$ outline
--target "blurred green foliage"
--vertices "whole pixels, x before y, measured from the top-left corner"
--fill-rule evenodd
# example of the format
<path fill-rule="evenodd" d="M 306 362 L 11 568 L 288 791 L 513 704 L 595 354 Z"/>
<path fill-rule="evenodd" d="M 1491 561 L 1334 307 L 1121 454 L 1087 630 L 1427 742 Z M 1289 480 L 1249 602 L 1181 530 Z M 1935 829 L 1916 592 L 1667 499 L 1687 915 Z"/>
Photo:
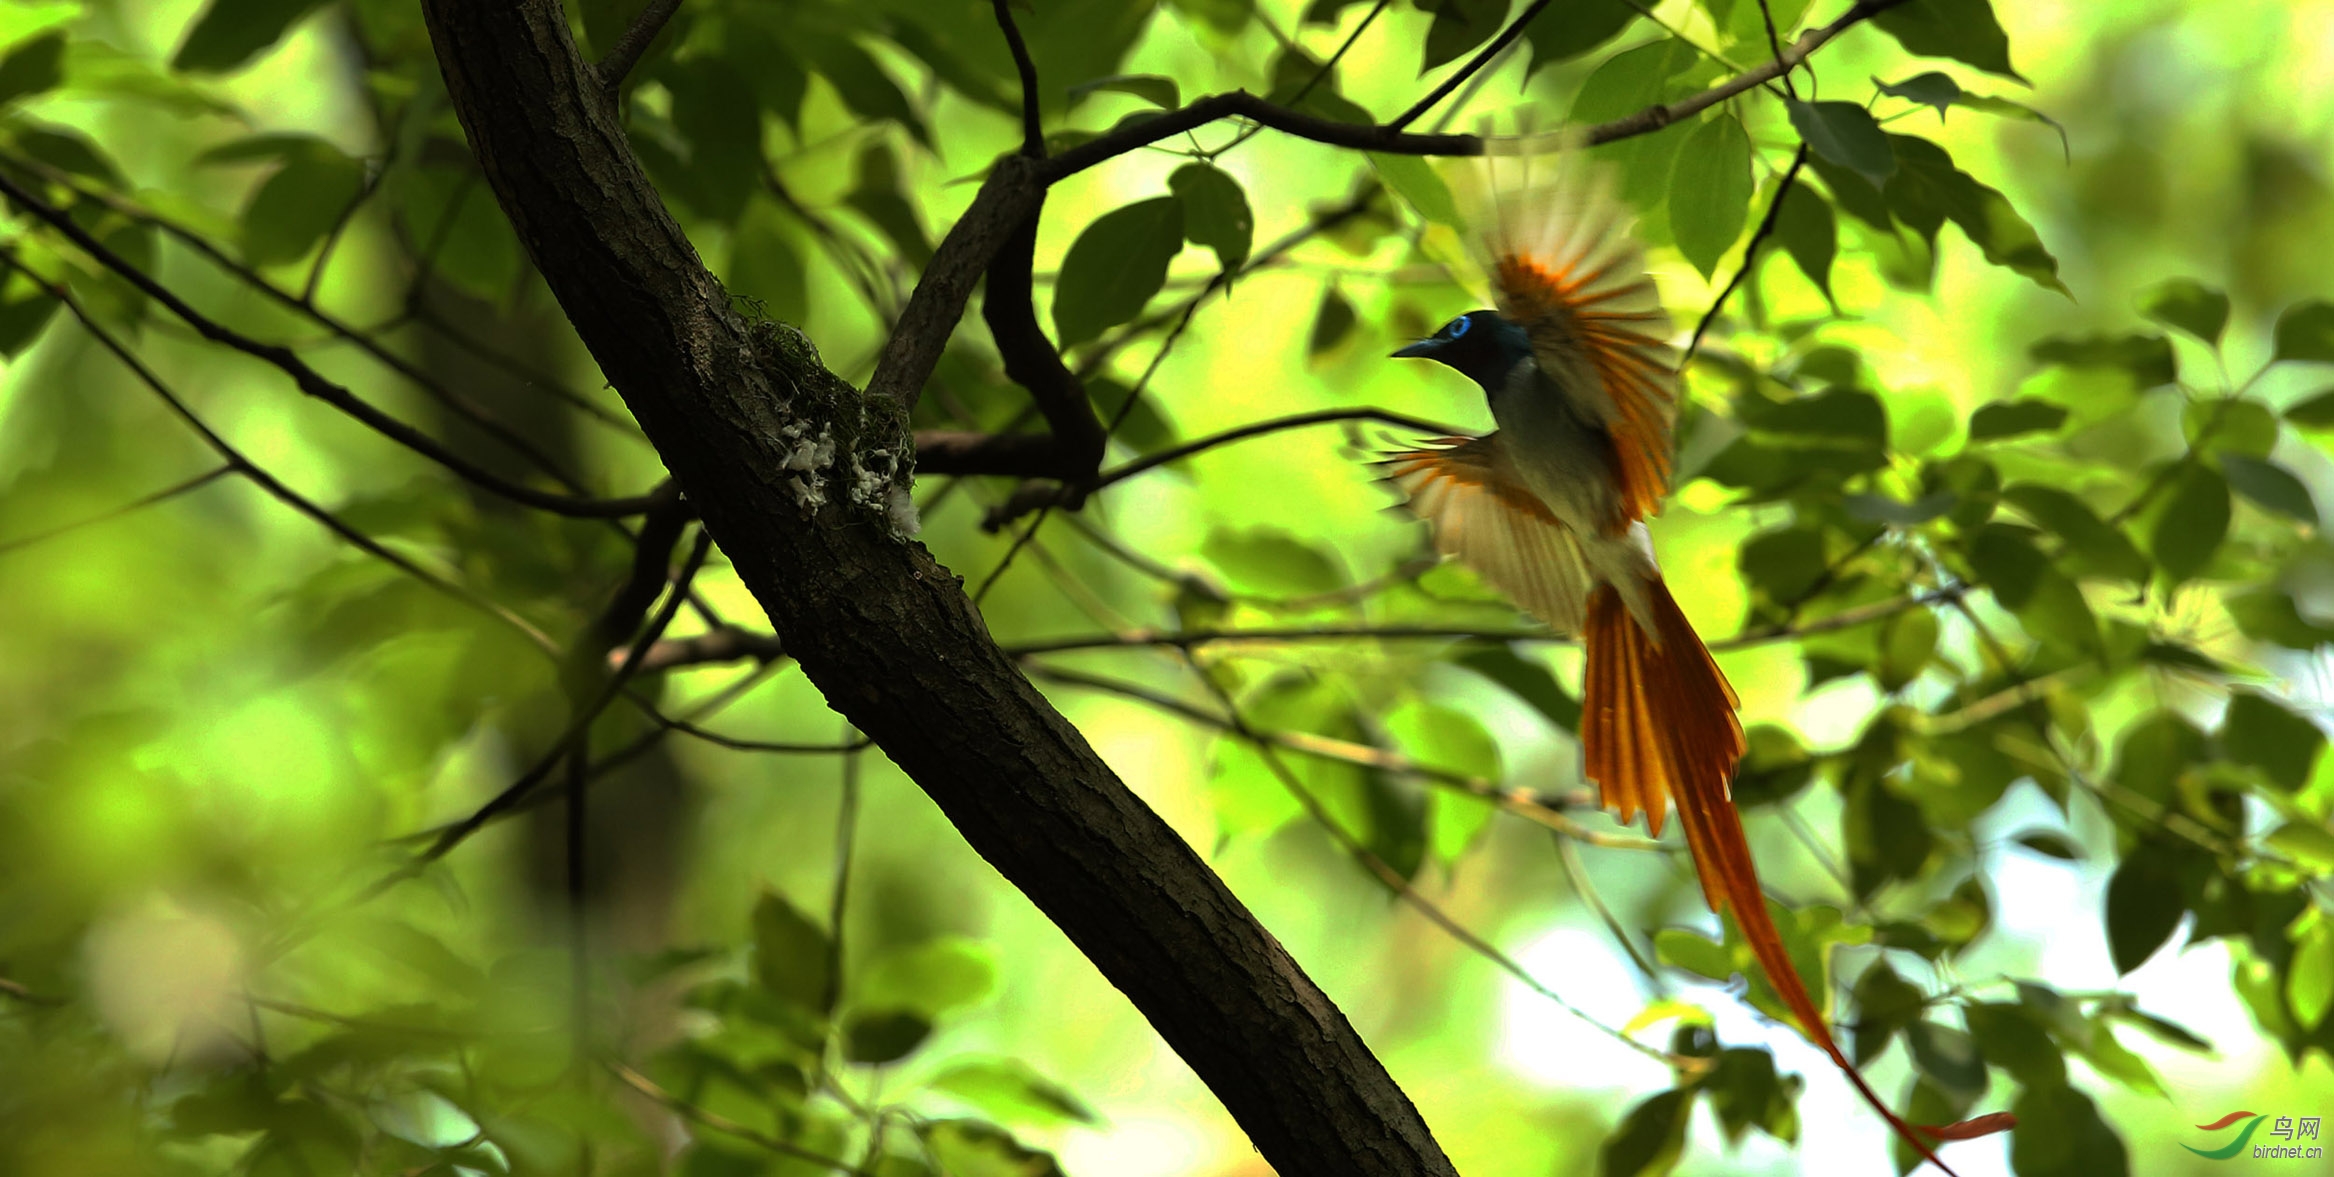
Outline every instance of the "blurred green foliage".
<path fill-rule="evenodd" d="M 1690 370 L 1678 500 L 1654 529 L 1665 565 L 1743 694 L 1752 750 L 1738 786 L 1793 955 L 1879 1083 L 1926 1123 L 2009 1109 L 2016 1133 L 1948 1152 L 1964 1173 L 2182 1172 L 2181 1129 L 2236 1105 L 2317 1116 L 2334 1052 L 2334 773 L 2323 754 L 2334 571 L 2314 495 L 2334 487 L 2334 287 L 2318 260 L 2334 221 L 2322 73 L 2334 5 L 2018 5 L 1912 0 L 1826 46 L 1795 79 L 1599 149 L 1640 213 L 1672 311 L 1690 324 L 1747 268 Z M 859 753 L 789 663 L 683 666 L 639 678 L 644 700 L 762 749 L 694 741 L 620 703 L 594 727 L 583 1031 L 602 1067 L 579 1067 L 556 806 L 500 826 L 377 896 L 427 833 L 474 810 L 560 738 L 576 673 L 520 635 L 582 642 L 633 560 L 616 528 L 520 511 L 301 398 L 274 368 L 210 345 L 83 249 L 11 207 L 0 339 L 0 1173 L 1256 1174 L 1261 1162 L 1117 996 L 873 752 Z M 1055 644 L 1026 662 L 1134 785 L 1204 851 L 1364 1028 L 1467 1173 L 1880 1171 L 1879 1134 L 1808 1113 L 1829 1068 L 1741 1005 L 1782 1016 L 1732 928 L 1711 928 L 1684 864 L 1577 805 L 1577 661 L 1459 569 L 1432 566 L 1360 462 L 1388 436 L 1350 423 L 1214 446 L 1110 486 L 1085 507 L 983 529 L 1009 482 L 927 478 L 924 539 L 974 586 L 1011 560 L 984 609 L 1001 642 Z M 225 324 L 289 348 L 474 462 L 540 486 L 634 494 L 662 471 L 550 301 L 470 155 L 411 0 L 8 0 L 0 5 L 0 170 Z M 1344 151 L 1219 124 L 1114 161 L 1056 188 L 1037 250 L 1044 317 L 1113 429 L 1113 464 L 1284 413 L 1364 406 L 1480 425 L 1472 392 L 1381 354 L 1479 300 L 1453 244 L 1455 165 Z M 845 378 L 863 380 L 915 277 L 993 159 L 1019 145 L 1020 81 L 981 0 L 686 0 L 621 89 L 633 147 L 740 304 L 801 327 Z M 1053 150 L 1236 86 L 1332 119 L 1391 118 L 1526 7 L 1503 0 L 1033 0 L 1017 6 Z M 1417 126 L 1462 128 L 1520 105 L 1591 123 L 1696 93 L 1839 14 L 1803 0 L 1555 4 L 1506 56 Z M 61 290 L 262 466 L 464 599 L 337 541 L 200 446 L 59 304 Z M 917 412 L 920 427 L 1013 431 L 1035 417 L 975 320 L 958 331 Z M 1555 1059 L 1510 1008 L 1546 1008 L 1498 968 L 1517 968 L 1655 1050 Z M 1389 874 L 1513 955 L 1486 961 L 1384 899 Z M 717 559 L 677 635 L 759 617 Z M 1618 982 L 1531 947 L 1572 923 L 1608 938 Z M 642 0 L 571 4 L 588 55 L 616 43 Z M 1152 647 L 1149 630 L 1275 635 Z"/>

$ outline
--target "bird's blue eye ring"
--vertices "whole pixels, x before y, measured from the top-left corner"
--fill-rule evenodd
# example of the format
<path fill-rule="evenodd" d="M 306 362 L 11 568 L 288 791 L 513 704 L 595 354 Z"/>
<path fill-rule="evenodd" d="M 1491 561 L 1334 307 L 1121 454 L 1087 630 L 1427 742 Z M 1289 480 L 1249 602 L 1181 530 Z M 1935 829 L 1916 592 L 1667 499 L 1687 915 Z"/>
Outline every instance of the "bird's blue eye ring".
<path fill-rule="evenodd" d="M 1463 336 L 1469 329 L 1471 325 L 1470 320 L 1463 316 L 1453 320 L 1445 329 L 1447 339 L 1455 340 Z"/>

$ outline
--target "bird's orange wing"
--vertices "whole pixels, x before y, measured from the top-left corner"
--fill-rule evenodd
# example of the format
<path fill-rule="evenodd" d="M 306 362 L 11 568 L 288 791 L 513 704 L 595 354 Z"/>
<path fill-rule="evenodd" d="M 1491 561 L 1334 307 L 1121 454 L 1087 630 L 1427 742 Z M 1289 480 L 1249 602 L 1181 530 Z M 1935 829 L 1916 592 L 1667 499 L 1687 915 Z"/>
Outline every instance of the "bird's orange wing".
<path fill-rule="evenodd" d="M 1578 538 L 1506 468 L 1493 434 L 1481 438 L 1443 438 L 1417 449 L 1390 454 L 1379 463 L 1390 481 L 1406 495 L 1408 509 L 1429 524 L 1438 552 L 1456 557 L 1518 605 L 1561 633 L 1578 633 L 1592 584 Z"/>
<path fill-rule="evenodd" d="M 1669 488 L 1678 393 L 1675 352 L 1665 340 L 1671 325 L 1629 222 L 1629 211 L 1582 159 L 1567 157 L 1555 161 L 1555 174 L 1546 182 L 1494 193 L 1477 247 L 1491 277 L 1500 314 L 1526 330 L 1541 370 L 1569 397 L 1606 427 L 1613 440 L 1626 523 L 1657 514 Z"/>

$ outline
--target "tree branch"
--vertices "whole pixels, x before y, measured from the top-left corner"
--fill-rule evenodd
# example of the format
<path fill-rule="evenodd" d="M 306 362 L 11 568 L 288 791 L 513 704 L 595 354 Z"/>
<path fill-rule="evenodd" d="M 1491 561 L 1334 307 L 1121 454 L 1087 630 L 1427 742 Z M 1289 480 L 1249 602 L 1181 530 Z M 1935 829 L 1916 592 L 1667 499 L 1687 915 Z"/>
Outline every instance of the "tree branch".
<path fill-rule="evenodd" d="M 1401 130 L 1424 114 L 1469 78 L 1482 70 L 1501 54 L 1549 4 L 1551 0 L 1535 0 L 1469 61 L 1408 109 L 1385 125 L 1393 130 Z"/>
<path fill-rule="evenodd" d="M 1029 896 L 1132 1001 L 1213 1090 L 1283 1177 L 1371 1177 L 1454 1172 L 1419 1117 L 1340 1013 L 1189 847 L 1122 783 L 992 642 L 955 577 L 887 526 L 881 505 L 840 495 L 814 506 L 789 466 L 805 436 L 832 435 L 837 465 L 906 443 L 903 410 L 914 401 L 989 260 L 1036 208 L 1037 165 L 1016 155 L 1000 161 L 966 216 L 945 237 L 861 397 L 824 369 L 797 334 L 742 323 L 662 203 L 575 50 L 558 0 L 422 0 L 449 94 L 491 185 L 548 286 L 814 685 L 933 798 L 970 844 Z"/>
<path fill-rule="evenodd" d="M 1010 12 L 1008 0 L 993 0 L 994 16 L 1007 43 L 1017 71 L 1022 94 L 1023 156 L 1034 159 L 1044 159 L 1046 150 L 1041 121 L 1039 84 L 1034 64 L 1027 46 Z"/>
<path fill-rule="evenodd" d="M 64 236 L 95 261 L 165 307 L 206 339 L 266 362 L 291 377 L 301 392 L 323 401 L 410 450 L 487 491 L 537 509 L 572 517 L 608 518 L 638 514 L 654 503 L 654 495 L 617 499 L 588 499 L 543 491 L 511 481 L 456 454 L 412 426 L 405 424 L 321 375 L 288 347 L 260 342 L 211 319 L 105 245 L 60 210 L 24 188 L 0 170 L 0 193 Z"/>
<path fill-rule="evenodd" d="M 610 97 L 615 96 L 625 79 L 680 7 L 681 0 L 649 0 L 625 32 L 593 68 L 600 85 Z"/>
<path fill-rule="evenodd" d="M 1756 264 L 1758 250 L 1772 234 L 1778 222 L 1781 209 L 1808 157 L 1809 147 L 1802 142 L 1781 181 L 1767 211 L 1747 244 L 1741 265 L 1698 322 L 1677 364 L 1680 369 L 1693 359 L 1706 332 L 1734 292 L 1744 283 Z"/>

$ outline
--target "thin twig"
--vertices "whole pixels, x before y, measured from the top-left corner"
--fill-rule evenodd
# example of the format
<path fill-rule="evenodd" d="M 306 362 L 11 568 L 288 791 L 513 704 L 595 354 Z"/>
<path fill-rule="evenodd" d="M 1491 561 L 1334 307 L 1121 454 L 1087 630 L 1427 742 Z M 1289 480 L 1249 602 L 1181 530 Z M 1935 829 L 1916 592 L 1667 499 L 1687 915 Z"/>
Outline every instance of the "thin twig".
<path fill-rule="evenodd" d="M 161 503 L 205 486 L 224 476 L 240 472 L 240 467 L 230 462 L 102 513 L 5 542 L 0 542 L 0 555 L 5 555 L 51 540 L 80 529 L 113 521 L 147 507 Z"/>
<path fill-rule="evenodd" d="M 1678 363 L 1681 369 L 1693 359 L 1706 332 L 1731 296 L 1745 281 L 1758 262 L 1758 250 L 1775 229 L 1785 200 L 1808 157 L 1809 147 L 1802 141 L 1776 192 L 1768 209 L 1746 247 L 1741 265 L 1696 325 L 1689 342 Z"/>
<path fill-rule="evenodd" d="M 1023 135 L 1022 154 L 1033 159 L 1043 159 L 1046 152 L 1041 120 L 1039 82 L 1030 52 L 1009 10 L 1009 0 L 992 0 L 995 18 L 1007 43 L 1017 71 L 1022 94 L 1022 108 L 1021 112 Z"/>
<path fill-rule="evenodd" d="M 670 623 L 685 598 L 687 587 L 711 550 L 711 533 L 700 528 L 692 551 L 659 610 L 629 648 L 626 656 L 587 705 L 578 710 L 566 729 L 537 762 L 521 776 L 465 818 L 446 827 L 416 859 L 367 891 L 366 899 L 378 894 L 441 858 L 533 790 L 564 757 L 586 746 L 590 727 L 599 714 L 612 702 L 637 670 L 640 657 Z"/>
<path fill-rule="evenodd" d="M 613 97 L 629 74 L 680 6 L 681 0 L 650 0 L 601 60 L 592 67 L 602 88 Z"/>
<path fill-rule="evenodd" d="M 848 1174 L 854 1172 L 853 1165 L 767 1134 L 690 1103 L 666 1090 L 632 1068 L 620 1062 L 609 1061 L 604 1064 L 617 1079 L 664 1107 L 701 1126 L 734 1137 L 775 1153 L 824 1167 L 834 1172 Z"/>
<path fill-rule="evenodd" d="M 1405 128 L 1432 108 L 1465 81 L 1484 69 L 1513 43 L 1548 5 L 1551 0 L 1535 0 L 1471 59 L 1408 109 L 1384 125 L 1395 130 Z"/>
<path fill-rule="evenodd" d="M 323 401 L 410 450 L 483 489 L 528 506 L 567 516 L 603 518 L 638 514 L 652 504 L 653 495 L 621 499 L 589 499 L 543 491 L 511 481 L 448 450 L 442 444 L 351 393 L 348 389 L 325 378 L 288 347 L 260 342 L 208 317 L 97 239 L 63 211 L 39 198 L 0 170 L 0 193 L 64 236 L 95 261 L 171 311 L 204 338 L 265 362 L 289 376 L 303 393 Z"/>
<path fill-rule="evenodd" d="M 1507 954 L 1455 920 L 1416 890 L 1402 875 L 1338 823 L 1319 799 L 1300 781 L 1271 744 L 1258 742 L 1255 748 L 1271 772 L 1322 830 L 1384 887 L 1413 907 L 1436 927 L 1562 1009 L 1635 1050 L 1665 1064 L 1687 1069 L 1709 1066 L 1709 1060 L 1685 1059 L 1636 1041 L 1618 1028 L 1608 1026 L 1573 1004 Z M 1228 713 L 1234 731 L 1253 737 L 1230 694 L 1194 663 L 1194 669 L 1215 694 Z"/>
<path fill-rule="evenodd" d="M 50 284 L 24 267 L 12 251 L 0 251 L 0 264 L 25 275 L 61 303 L 80 325 L 165 403 L 220 458 L 265 493 L 331 531 L 342 540 L 440 592 L 513 628 L 538 648 L 556 656 L 559 648 L 546 634 L 511 610 L 420 566 L 393 551 L 294 490 L 256 464 L 196 415 L 143 361 L 95 321 L 64 286 Z"/>
<path fill-rule="evenodd" d="M 860 799 L 861 755 L 856 749 L 843 754 L 835 838 L 836 865 L 830 904 L 826 968 L 826 986 L 822 1008 L 831 1011 L 837 1007 L 841 994 L 844 959 L 844 922 L 847 909 Z M 843 729 L 846 740 L 855 733 L 846 722 Z"/>

